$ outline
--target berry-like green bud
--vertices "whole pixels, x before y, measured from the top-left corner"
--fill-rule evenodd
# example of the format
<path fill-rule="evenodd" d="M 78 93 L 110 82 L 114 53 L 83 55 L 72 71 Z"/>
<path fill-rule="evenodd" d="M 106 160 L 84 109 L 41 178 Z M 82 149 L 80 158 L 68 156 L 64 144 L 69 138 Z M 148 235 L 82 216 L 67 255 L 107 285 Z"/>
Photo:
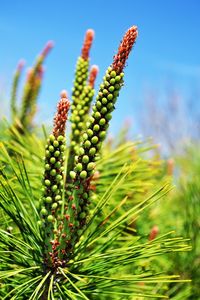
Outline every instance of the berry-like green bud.
<path fill-rule="evenodd" d="M 54 152 L 54 156 L 57 157 L 60 155 L 60 150 L 59 152 L 58 150 Z"/>
<path fill-rule="evenodd" d="M 87 133 L 84 133 L 83 136 L 83 140 L 87 140 L 88 138 L 88 137 Z"/>
<path fill-rule="evenodd" d="M 98 137 L 97 136 L 93 136 L 91 140 L 93 144 L 97 144 L 98 142 Z"/>
<path fill-rule="evenodd" d="M 94 115 L 95 118 L 98 119 L 102 116 L 101 115 L 99 112 L 96 112 Z"/>
<path fill-rule="evenodd" d="M 101 113 L 104 114 L 107 112 L 107 108 L 105 107 L 104 106 L 101 110 Z"/>
<path fill-rule="evenodd" d="M 116 78 L 116 72 L 114 71 L 113 70 L 110 74 L 110 76 L 114 78 L 115 76 Z"/>
<path fill-rule="evenodd" d="M 55 136 L 51 134 L 49 137 L 50 141 L 53 142 L 55 140 Z"/>
<path fill-rule="evenodd" d="M 53 168 L 50 172 L 51 177 L 52 176 L 55 176 L 56 174 L 56 170 L 54 169 Z"/>
<path fill-rule="evenodd" d="M 44 182 L 46 186 L 50 186 L 51 183 L 50 180 L 46 179 Z"/>
<path fill-rule="evenodd" d="M 49 151 L 52 152 L 54 151 L 54 148 L 51 144 L 49 147 Z"/>
<path fill-rule="evenodd" d="M 106 121 L 104 118 L 101 118 L 99 122 L 99 123 L 101 126 L 105 125 Z"/>
<path fill-rule="evenodd" d="M 55 157 L 51 157 L 50 159 L 50 163 L 54 164 L 56 161 Z"/>
<path fill-rule="evenodd" d="M 86 192 L 82 195 L 83 199 L 87 200 L 85 199 L 88 199 L 88 194 Z"/>
<path fill-rule="evenodd" d="M 54 193 L 58 188 L 58 186 L 57 185 L 53 185 L 51 188 L 51 189 Z"/>
<path fill-rule="evenodd" d="M 83 164 L 84 163 L 88 163 L 89 161 L 89 157 L 86 155 L 84 155 L 82 159 Z"/>
<path fill-rule="evenodd" d="M 45 164 L 45 170 L 50 170 L 50 168 L 51 168 L 49 164 Z"/>
<path fill-rule="evenodd" d="M 58 201 L 62 199 L 63 198 L 59 195 L 56 195 L 55 197 L 55 201 Z"/>
<path fill-rule="evenodd" d="M 115 88 L 114 86 L 110 86 L 109 89 L 110 92 L 113 92 Z"/>
<path fill-rule="evenodd" d="M 47 203 L 51 203 L 52 202 L 52 198 L 49 196 L 45 198 L 45 202 Z"/>
<path fill-rule="evenodd" d="M 93 128 L 94 131 L 99 131 L 100 127 L 98 124 L 95 124 Z"/>
<path fill-rule="evenodd" d="M 83 164 L 79 163 L 76 165 L 76 169 L 78 172 L 82 171 L 83 166 L 81 165 Z"/>
<path fill-rule="evenodd" d="M 79 155 L 83 155 L 85 151 L 84 148 L 80 147 L 79 150 Z"/>
<path fill-rule="evenodd" d="M 60 148 L 61 151 L 65 151 L 65 145 L 61 145 Z"/>
<path fill-rule="evenodd" d="M 47 215 L 47 210 L 44 208 L 42 208 L 40 212 L 41 214 L 42 215 Z"/>
<path fill-rule="evenodd" d="M 89 151 L 89 154 L 93 156 L 93 154 L 94 156 L 96 152 L 96 148 L 92 147 Z"/>
<path fill-rule="evenodd" d="M 90 148 L 91 144 L 92 143 L 88 140 L 86 140 L 84 144 L 86 148 Z"/>
<path fill-rule="evenodd" d="M 103 139 L 104 139 L 106 135 L 106 131 L 101 131 L 99 135 L 100 138 Z"/>
<path fill-rule="evenodd" d="M 56 168 L 60 168 L 61 166 L 61 162 L 59 161 L 57 161 L 55 165 Z"/>
<path fill-rule="evenodd" d="M 60 136 L 58 136 L 57 140 L 60 142 L 64 140 L 64 138 L 61 134 Z"/>
<path fill-rule="evenodd" d="M 53 203 L 51 208 L 54 210 L 55 209 L 59 206 L 58 205 L 57 203 Z"/>
<path fill-rule="evenodd" d="M 54 148 L 55 147 L 58 147 L 59 145 L 59 143 L 56 139 L 53 143 Z"/>
<path fill-rule="evenodd" d="M 69 171 L 71 172 L 69 173 L 71 178 L 74 179 L 75 179 L 76 175 L 77 174 L 73 171 Z"/>
<path fill-rule="evenodd" d="M 113 84 L 115 83 L 116 79 L 118 76 L 115 78 L 111 78 L 110 80 L 110 84 L 114 85 Z"/>
<path fill-rule="evenodd" d="M 80 173 L 80 177 L 81 179 L 85 179 L 87 176 L 87 172 L 85 170 Z"/>
<path fill-rule="evenodd" d="M 54 217 L 51 215 L 48 215 L 47 219 L 50 223 L 51 222 L 54 220 Z"/>
<path fill-rule="evenodd" d="M 107 98 L 103 97 L 102 99 L 102 103 L 105 104 L 108 102 Z"/>
<path fill-rule="evenodd" d="M 108 100 L 112 100 L 113 99 L 113 95 L 111 94 L 110 93 L 107 97 Z"/>
<path fill-rule="evenodd" d="M 106 120 L 111 120 L 112 119 L 112 115 L 110 114 L 106 114 L 105 116 Z"/>
<path fill-rule="evenodd" d="M 62 175 L 58 174 L 56 177 L 56 181 L 59 182 L 62 180 Z"/>
<path fill-rule="evenodd" d="M 88 128 L 87 133 L 90 138 L 93 134 L 93 131 L 90 129 L 89 130 Z"/>
<path fill-rule="evenodd" d="M 95 167 L 95 163 L 91 162 L 87 165 L 87 170 L 90 171 L 94 169 Z"/>

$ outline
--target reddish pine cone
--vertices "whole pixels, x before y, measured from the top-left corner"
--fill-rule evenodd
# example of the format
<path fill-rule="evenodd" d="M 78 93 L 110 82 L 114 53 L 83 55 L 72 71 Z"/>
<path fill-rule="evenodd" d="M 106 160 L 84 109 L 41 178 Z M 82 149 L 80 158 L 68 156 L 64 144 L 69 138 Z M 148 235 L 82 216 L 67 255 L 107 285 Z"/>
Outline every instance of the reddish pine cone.
<path fill-rule="evenodd" d="M 88 81 L 88 85 L 89 85 L 93 88 L 94 88 L 94 84 L 99 70 L 98 66 L 94 65 L 91 67 L 91 69 L 89 75 Z"/>
<path fill-rule="evenodd" d="M 54 46 L 54 42 L 52 41 L 48 41 L 43 50 L 42 51 L 41 55 L 45 57 L 47 56 L 50 51 Z"/>
<path fill-rule="evenodd" d="M 65 134 L 65 130 L 67 118 L 68 110 L 69 112 L 70 103 L 65 92 L 64 94 L 62 91 L 62 97 L 57 106 L 57 112 L 55 116 L 54 121 L 53 135 L 56 137 L 60 136 L 60 135 L 64 136 Z"/>
<path fill-rule="evenodd" d="M 121 73 L 123 70 L 125 66 L 126 61 L 135 42 L 138 35 L 138 31 L 136 26 L 132 26 L 125 34 L 121 43 L 118 49 L 118 51 L 116 55 L 115 54 L 114 59 L 111 67 L 118 73 Z"/>
<path fill-rule="evenodd" d="M 85 39 L 83 45 L 81 53 L 81 57 L 85 60 L 87 60 L 89 56 L 89 52 L 94 38 L 94 31 L 91 29 L 90 29 L 86 31 Z"/>

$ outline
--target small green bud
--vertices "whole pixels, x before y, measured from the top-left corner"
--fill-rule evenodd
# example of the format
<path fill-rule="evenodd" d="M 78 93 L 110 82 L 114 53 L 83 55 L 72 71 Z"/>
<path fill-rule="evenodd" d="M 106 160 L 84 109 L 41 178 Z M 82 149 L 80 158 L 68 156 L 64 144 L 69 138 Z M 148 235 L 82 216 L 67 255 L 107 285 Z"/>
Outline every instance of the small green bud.
<path fill-rule="evenodd" d="M 57 140 L 60 142 L 64 140 L 64 138 L 61 134 L 60 136 L 58 136 Z"/>
<path fill-rule="evenodd" d="M 73 171 L 70 171 L 70 177 L 73 179 L 75 179 L 76 175 L 77 174 Z"/>
<path fill-rule="evenodd" d="M 87 176 L 87 172 L 85 170 L 80 173 L 80 178 L 85 179 Z"/>
<path fill-rule="evenodd" d="M 50 168 L 51 168 L 49 164 L 45 164 L 45 170 L 50 170 Z"/>
<path fill-rule="evenodd" d="M 95 163 L 91 162 L 87 165 L 87 170 L 90 171 L 94 169 L 95 167 Z"/>
<path fill-rule="evenodd" d="M 104 139 L 106 135 L 106 131 L 101 131 L 99 135 L 100 138 L 103 139 Z"/>
<path fill-rule="evenodd" d="M 54 151 L 54 148 L 51 144 L 49 147 L 49 151 L 52 152 Z"/>
<path fill-rule="evenodd" d="M 102 103 L 105 104 L 109 101 L 106 100 L 108 99 L 104 97 L 102 99 Z"/>
<path fill-rule="evenodd" d="M 47 150 L 46 149 L 45 154 L 47 158 L 50 157 L 50 152 L 51 151 Z"/>
<path fill-rule="evenodd" d="M 52 202 L 52 198 L 49 196 L 45 198 L 45 202 L 47 203 L 51 203 Z"/>
<path fill-rule="evenodd" d="M 56 161 L 55 157 L 51 157 L 50 159 L 50 163 L 54 164 Z"/>
<path fill-rule="evenodd" d="M 84 144 L 84 145 L 86 148 L 90 148 L 91 144 L 92 143 L 88 140 L 86 140 Z"/>
<path fill-rule="evenodd" d="M 91 140 L 93 144 L 97 144 L 98 140 L 98 137 L 97 136 L 93 136 Z"/>
<path fill-rule="evenodd" d="M 95 124 L 93 128 L 94 131 L 99 131 L 100 127 L 98 124 Z"/>
<path fill-rule="evenodd" d="M 112 119 L 112 115 L 108 113 L 108 114 L 105 115 L 106 120 L 108 120 L 108 121 Z"/>
<path fill-rule="evenodd" d="M 89 161 L 89 157 L 86 155 L 84 155 L 82 159 L 83 164 L 84 163 L 88 163 Z"/>
<path fill-rule="evenodd" d="M 98 101 L 97 100 L 96 105 L 98 109 L 101 108 L 102 105 L 100 101 Z"/>
<path fill-rule="evenodd" d="M 62 180 L 62 175 L 58 174 L 56 177 L 56 181 L 59 182 Z"/>
<path fill-rule="evenodd" d="M 113 95 L 111 94 L 110 94 L 107 96 L 108 100 L 112 100 L 113 99 Z"/>
<path fill-rule="evenodd" d="M 122 81 L 121 80 L 121 77 L 119 75 L 115 77 L 115 81 L 118 82 Z"/>
<path fill-rule="evenodd" d="M 101 126 L 105 125 L 106 121 L 105 118 L 101 118 L 99 121 L 99 123 Z"/>
<path fill-rule="evenodd" d="M 83 136 L 83 140 L 87 140 L 88 138 L 88 137 L 87 133 L 84 133 Z"/>
<path fill-rule="evenodd" d="M 50 172 L 51 177 L 52 176 L 55 176 L 56 174 L 56 170 L 54 169 L 53 168 Z"/>
<path fill-rule="evenodd" d="M 116 77 L 116 73 L 113 69 L 113 71 L 111 71 L 110 75 L 112 76 L 110 77 L 114 77 L 112 78 Z"/>
<path fill-rule="evenodd" d="M 94 156 L 96 152 L 96 148 L 92 147 L 89 151 L 89 154 L 93 156 L 93 154 Z"/>
<path fill-rule="evenodd" d="M 46 186 L 50 186 L 51 183 L 50 180 L 46 179 L 44 182 Z"/>
<path fill-rule="evenodd" d="M 113 92 L 115 88 L 113 87 L 115 86 L 110 86 L 109 89 L 110 92 Z"/>
<path fill-rule="evenodd" d="M 41 214 L 42 215 L 47 215 L 47 210 L 44 208 L 42 208 L 40 212 Z"/>
<path fill-rule="evenodd" d="M 101 114 L 98 112 L 95 112 L 94 116 L 97 120 L 98 119 L 101 117 Z"/>
<path fill-rule="evenodd" d="M 110 84 L 112 84 L 112 86 L 115 82 L 116 78 L 111 78 L 110 80 Z"/>
<path fill-rule="evenodd" d="M 101 110 L 101 113 L 104 114 L 107 112 L 107 108 L 105 107 L 104 106 Z"/>
<path fill-rule="evenodd" d="M 58 204 L 57 203 L 53 203 L 51 207 L 53 210 L 57 208 L 58 206 Z"/>
<path fill-rule="evenodd" d="M 54 192 L 58 189 L 57 185 L 53 185 L 51 188 L 52 191 Z"/>
<path fill-rule="evenodd" d="M 74 132 L 75 137 L 76 136 L 79 136 L 80 134 L 80 132 L 77 128 Z"/>
<path fill-rule="evenodd" d="M 93 132 L 90 128 L 89 130 L 88 128 L 87 133 L 89 136 L 90 138 L 93 134 Z"/>
<path fill-rule="evenodd" d="M 55 165 L 56 168 L 60 168 L 61 166 L 61 162 L 59 161 L 57 161 Z"/>
<path fill-rule="evenodd" d="M 60 155 L 60 150 L 59 152 L 58 150 L 54 152 L 54 156 L 57 157 Z"/>
<path fill-rule="evenodd" d="M 78 172 L 82 171 L 83 166 L 81 165 L 83 164 L 79 163 L 76 165 L 76 169 Z"/>
<path fill-rule="evenodd" d="M 104 95 L 107 95 L 108 94 L 108 90 L 106 89 L 104 89 L 103 92 Z"/>
<path fill-rule="evenodd" d="M 48 215 L 47 219 L 50 223 L 51 222 L 54 220 L 54 217 L 51 215 Z"/>
<path fill-rule="evenodd" d="M 85 151 L 84 148 L 80 147 L 79 150 L 79 155 L 83 155 Z"/>
<path fill-rule="evenodd" d="M 63 198 L 59 195 L 56 195 L 55 197 L 55 201 L 58 201 L 62 199 Z"/>
<path fill-rule="evenodd" d="M 65 151 L 65 145 L 61 145 L 60 148 L 61 151 Z"/>
<path fill-rule="evenodd" d="M 58 147 L 59 145 L 59 143 L 56 139 L 53 143 L 54 148 L 55 147 Z"/>
<path fill-rule="evenodd" d="M 37 221 L 38 226 L 41 227 L 42 225 L 42 221 L 38 220 L 40 221 Z"/>
<path fill-rule="evenodd" d="M 49 137 L 50 141 L 53 142 L 55 140 L 55 136 L 51 134 Z"/>

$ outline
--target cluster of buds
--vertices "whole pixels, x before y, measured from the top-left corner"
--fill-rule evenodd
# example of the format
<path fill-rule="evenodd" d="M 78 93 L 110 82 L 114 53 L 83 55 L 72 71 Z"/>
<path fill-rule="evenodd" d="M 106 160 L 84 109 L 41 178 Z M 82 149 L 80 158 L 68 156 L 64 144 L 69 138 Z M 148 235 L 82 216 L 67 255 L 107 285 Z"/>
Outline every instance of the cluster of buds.
<path fill-rule="evenodd" d="M 17 112 L 16 102 L 17 100 L 17 90 L 21 73 L 22 73 L 22 70 L 25 64 L 25 62 L 24 60 L 20 60 L 17 66 L 16 70 L 14 74 L 12 86 L 11 97 L 11 109 L 12 119 L 14 122 Z"/>
<path fill-rule="evenodd" d="M 87 125 L 87 128 L 85 132 L 82 136 L 82 142 L 80 146 L 78 155 L 76 157 L 75 168 L 69 172 L 72 183 L 72 188 L 69 187 L 68 193 L 69 199 L 64 222 L 64 230 L 68 233 L 69 239 L 68 248 L 66 248 L 66 252 L 73 247 L 82 231 L 86 222 L 89 209 L 88 208 L 90 201 L 90 184 L 95 168 L 95 162 L 99 153 L 107 132 L 112 115 L 119 92 L 123 84 L 123 80 L 124 74 L 119 66 L 125 66 L 124 56 L 127 59 L 131 49 L 137 37 L 137 28 L 134 26 L 126 33 L 123 40 L 120 45 L 117 55 L 114 59 L 113 64 L 108 69 L 104 77 L 98 94 L 96 98 L 96 102 L 92 110 L 92 114 Z"/>
<path fill-rule="evenodd" d="M 77 149 L 80 143 L 80 138 L 82 133 L 84 129 L 84 123 L 90 107 L 90 104 L 93 98 L 94 94 L 94 83 L 99 69 L 95 66 L 92 67 L 89 76 L 88 84 L 87 82 L 89 66 L 89 53 L 94 37 L 94 31 L 89 28 L 86 33 L 81 53 L 81 55 L 78 59 L 76 67 L 74 86 L 72 90 L 72 99 L 73 101 L 71 107 L 71 116 L 70 118 L 72 130 L 69 154 L 70 160 L 69 158 L 67 170 L 73 170 L 74 163 L 74 157 L 76 153 L 76 149 Z M 69 178 L 69 171 L 68 172 L 68 180 Z"/>
<path fill-rule="evenodd" d="M 41 53 L 38 57 L 34 66 L 28 71 L 27 76 L 26 82 L 24 88 L 22 99 L 22 101 L 20 119 L 21 124 L 26 128 L 30 123 L 32 120 L 37 109 L 36 108 L 36 100 L 38 96 L 40 89 L 44 72 L 43 63 L 46 57 L 52 48 L 53 46 L 53 42 L 49 41 L 44 48 Z"/>
<path fill-rule="evenodd" d="M 64 153 L 66 148 L 65 143 L 65 129 L 68 111 L 70 105 L 65 92 L 62 92 L 61 99 L 58 104 L 57 109 L 57 113 L 54 119 L 54 124 L 53 133 L 49 137 L 47 141 L 45 156 L 45 169 L 43 182 L 44 186 L 44 192 L 40 202 L 40 209 L 41 221 L 38 222 L 44 234 L 44 238 L 46 247 L 44 250 L 45 254 L 45 258 L 49 263 L 54 264 L 57 259 L 56 247 L 52 243 L 51 241 L 54 240 L 55 235 L 54 230 L 54 225 L 57 220 L 58 211 L 61 211 L 62 202 L 64 162 Z"/>

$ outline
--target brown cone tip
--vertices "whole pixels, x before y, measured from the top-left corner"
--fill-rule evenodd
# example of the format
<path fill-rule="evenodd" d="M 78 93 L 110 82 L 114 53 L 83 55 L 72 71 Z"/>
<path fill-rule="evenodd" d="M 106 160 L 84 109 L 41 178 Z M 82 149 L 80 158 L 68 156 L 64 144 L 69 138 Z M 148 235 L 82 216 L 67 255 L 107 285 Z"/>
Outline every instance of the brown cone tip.
<path fill-rule="evenodd" d="M 152 226 L 154 227 L 152 228 L 149 236 L 149 241 L 151 241 L 155 239 L 159 232 L 159 230 L 158 226 L 154 225 L 156 226 Z"/>
<path fill-rule="evenodd" d="M 95 82 L 99 69 L 98 66 L 95 65 L 94 64 L 91 68 L 89 75 L 88 81 L 88 85 L 90 85 L 93 89 Z"/>
<path fill-rule="evenodd" d="M 60 135 L 64 136 L 65 134 L 66 123 L 68 115 L 68 112 L 70 107 L 70 103 L 66 96 L 67 96 L 65 92 L 65 95 L 64 93 L 61 95 L 62 97 L 59 102 L 57 106 L 57 112 L 54 118 L 54 123 L 53 134 L 56 138 L 57 137 Z"/>
<path fill-rule="evenodd" d="M 87 60 L 89 57 L 89 53 L 94 37 L 94 30 L 90 29 L 89 28 L 86 32 L 86 33 L 82 49 L 81 53 L 81 57 L 85 60 Z"/>
<path fill-rule="evenodd" d="M 138 31 L 136 26 L 132 26 L 125 34 L 122 41 L 119 46 L 117 54 L 114 56 L 113 63 L 111 67 L 118 73 L 121 73 L 125 67 L 126 61 L 135 42 L 138 35 Z"/>

